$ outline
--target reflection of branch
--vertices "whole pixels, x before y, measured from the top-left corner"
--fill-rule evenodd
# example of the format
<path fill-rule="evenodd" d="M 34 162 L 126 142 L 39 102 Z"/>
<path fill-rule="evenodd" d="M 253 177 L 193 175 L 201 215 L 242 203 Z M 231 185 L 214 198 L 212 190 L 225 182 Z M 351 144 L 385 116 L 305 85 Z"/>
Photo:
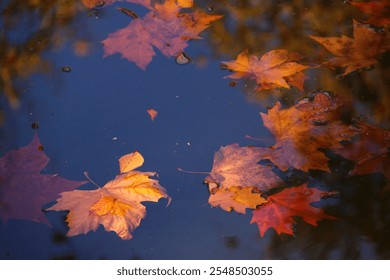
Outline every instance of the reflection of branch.
<path fill-rule="evenodd" d="M 33 74 L 39 72 L 43 72 L 48 69 L 48 64 L 43 57 L 43 53 L 54 47 L 58 47 L 66 41 L 62 38 L 72 38 L 75 32 L 70 29 L 74 17 L 82 5 L 77 1 L 58 0 L 48 1 L 39 0 L 34 1 L 14 0 L 6 4 L 1 3 L 2 16 L 0 38 L 0 91 L 7 97 L 9 104 L 13 107 L 17 107 L 19 102 L 20 95 L 20 83 L 24 81 Z M 67 36 L 63 36 L 65 32 Z"/>

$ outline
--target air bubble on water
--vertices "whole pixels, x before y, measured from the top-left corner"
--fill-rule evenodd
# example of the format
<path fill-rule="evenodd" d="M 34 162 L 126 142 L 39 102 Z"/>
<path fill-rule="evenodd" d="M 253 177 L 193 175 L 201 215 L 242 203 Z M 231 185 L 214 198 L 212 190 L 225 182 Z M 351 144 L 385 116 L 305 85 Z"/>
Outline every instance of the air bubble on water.
<path fill-rule="evenodd" d="M 206 12 L 209 13 L 213 13 L 215 9 L 213 8 L 215 7 L 210 6 L 206 6 L 205 9 Z"/>
<path fill-rule="evenodd" d="M 61 68 L 62 72 L 66 72 L 67 73 L 72 71 L 70 70 L 72 70 L 70 66 L 65 66 Z"/>
<path fill-rule="evenodd" d="M 327 125 L 329 121 L 326 119 L 314 119 L 309 121 L 312 125 L 319 126 Z"/>

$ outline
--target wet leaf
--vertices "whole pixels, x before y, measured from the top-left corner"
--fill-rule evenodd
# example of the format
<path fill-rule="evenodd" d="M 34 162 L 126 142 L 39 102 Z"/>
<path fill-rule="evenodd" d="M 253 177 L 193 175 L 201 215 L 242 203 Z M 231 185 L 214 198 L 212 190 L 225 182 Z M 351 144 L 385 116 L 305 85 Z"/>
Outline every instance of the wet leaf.
<path fill-rule="evenodd" d="M 285 88 L 290 88 L 290 86 L 294 86 L 303 91 L 303 83 L 306 78 L 302 71 L 310 67 L 295 62 L 298 54 L 290 53 L 286 50 L 281 49 L 277 50 L 273 50 L 265 54 L 260 59 L 256 56 L 250 55 L 246 49 L 237 56 L 236 60 L 226 62 L 222 62 L 231 70 L 235 72 L 227 77 L 232 79 L 249 78 L 256 80 L 260 90 L 262 89 Z"/>
<path fill-rule="evenodd" d="M 142 18 L 137 18 L 132 20 L 129 25 L 111 34 L 102 42 L 104 46 L 104 55 L 105 57 L 118 53 L 124 58 L 134 63 L 139 67 L 145 70 L 148 65 L 156 54 L 154 49 L 156 48 L 167 57 L 175 57 L 185 49 L 188 45 L 188 40 L 201 39 L 198 34 L 208 27 L 210 23 L 222 17 L 218 15 L 210 15 L 202 11 L 196 11 L 189 13 L 180 13 L 181 8 L 175 0 L 167 0 L 162 4 L 156 4 L 152 7 L 150 7 L 151 11 Z M 139 1 L 129 1 L 133 3 Z"/>
<path fill-rule="evenodd" d="M 38 135 L 36 133 L 30 145 L 9 152 L 0 158 L 0 219 L 5 223 L 10 219 L 15 219 L 28 220 L 50 225 L 42 210 L 43 206 L 59 197 L 60 192 L 73 190 L 77 187 L 86 183 L 86 181 L 74 181 L 63 178 L 55 174 L 42 174 L 41 171 L 47 166 L 49 159 L 43 151 Z"/>
<path fill-rule="evenodd" d="M 314 40 L 321 44 L 330 52 L 336 56 L 323 63 L 324 66 L 346 68 L 343 74 L 344 76 L 352 72 L 372 65 L 378 63 L 377 59 L 380 54 L 390 49 L 390 37 L 388 29 L 378 29 L 366 24 L 364 24 L 354 21 L 354 26 L 353 39 L 343 35 L 340 37 L 323 37 L 309 36 Z"/>
<path fill-rule="evenodd" d="M 84 6 L 90 9 L 102 7 L 102 6 L 110 4 L 118 0 L 81 0 Z"/>
<path fill-rule="evenodd" d="M 209 185 L 210 192 L 213 193 L 215 188 L 228 189 L 232 187 L 251 187 L 256 189 L 260 192 L 264 192 L 270 189 L 281 185 L 282 181 L 276 174 L 272 172 L 271 167 L 257 163 L 262 160 L 267 152 L 267 148 L 251 147 L 239 147 L 238 144 L 233 144 L 225 147 L 221 147 L 219 151 L 215 153 L 214 158 L 213 166 L 209 176 L 205 178 L 205 182 Z"/>
<path fill-rule="evenodd" d="M 381 172 L 390 180 L 390 131 L 371 126 L 366 124 L 360 123 L 356 128 L 359 132 L 352 141 L 340 148 L 332 149 L 338 154 L 356 163 L 352 174 L 359 175 Z"/>
<path fill-rule="evenodd" d="M 240 187 L 232 186 L 228 188 L 221 187 L 215 190 L 210 194 L 209 200 L 209 204 L 215 207 L 219 207 L 229 212 L 233 210 L 240 213 L 245 214 L 247 208 L 252 209 L 256 209 L 256 207 L 261 205 L 267 202 L 267 200 L 261 196 L 261 194 L 256 187 Z"/>
<path fill-rule="evenodd" d="M 193 6 L 193 0 L 177 0 L 177 3 L 180 7 L 185 8 L 189 8 Z"/>
<path fill-rule="evenodd" d="M 300 186 L 286 189 L 278 193 L 268 196 L 268 202 L 257 209 L 253 211 L 253 215 L 251 223 L 256 223 L 259 229 L 260 236 L 263 236 L 268 229 L 272 228 L 279 234 L 284 233 L 293 235 L 293 231 L 292 227 L 295 222 L 294 217 L 300 217 L 307 223 L 314 226 L 318 226 L 318 221 L 325 219 L 335 219 L 335 218 L 325 213 L 322 209 L 311 206 L 312 203 L 320 200 L 323 192 L 314 188 L 309 188 L 304 184 Z"/>
<path fill-rule="evenodd" d="M 154 176 L 155 172 L 144 172 L 133 170 L 143 164 L 143 156 L 139 152 L 135 152 L 124 156 L 119 159 L 121 173 L 101 188 L 93 190 L 77 190 L 61 193 L 61 198 L 57 200 L 56 204 L 47 210 L 69 210 L 66 221 L 69 227 L 68 237 L 92 231 L 96 231 L 101 223 L 107 231 L 114 231 L 121 239 L 131 239 L 133 231 L 139 226 L 141 219 L 145 217 L 146 213 L 146 207 L 139 202 L 147 201 L 156 202 L 161 198 L 169 198 L 165 189 L 159 185 L 158 181 L 150 178 L 150 176 Z"/>
<path fill-rule="evenodd" d="M 358 2 L 352 1 L 348 2 L 350 3 L 358 8 L 364 13 L 365 13 L 371 16 L 364 22 L 371 24 L 379 26 L 385 26 L 390 24 L 390 16 L 389 18 L 390 10 L 390 1 L 388 0 L 378 0 L 380 1 Z"/>
<path fill-rule="evenodd" d="M 281 103 L 277 102 L 274 107 L 268 110 L 268 114 L 261 113 L 264 125 L 275 137 L 276 142 L 271 148 L 264 152 L 263 157 L 270 160 L 282 170 L 285 171 L 291 167 L 305 171 L 315 169 L 329 171 L 328 164 L 328 158 L 319 149 L 327 149 L 341 147 L 340 141 L 351 139 L 357 132 L 348 125 L 344 123 L 340 120 L 344 103 L 338 98 L 332 98 L 325 92 L 317 92 L 312 99 L 304 100 L 290 108 L 283 109 Z"/>

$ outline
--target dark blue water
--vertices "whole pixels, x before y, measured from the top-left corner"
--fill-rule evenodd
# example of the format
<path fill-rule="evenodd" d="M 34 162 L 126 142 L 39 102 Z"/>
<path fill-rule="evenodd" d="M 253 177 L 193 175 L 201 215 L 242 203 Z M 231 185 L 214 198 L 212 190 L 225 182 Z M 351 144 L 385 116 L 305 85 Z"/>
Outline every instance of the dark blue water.
<path fill-rule="evenodd" d="M 45 214 L 53 226 L 22 220 L 11 219 L 7 224 L 0 222 L 0 259 L 42 259 L 65 258 L 88 259 L 296 259 L 365 259 L 390 257 L 389 224 L 388 192 L 384 192 L 387 182 L 379 175 L 341 181 L 320 176 L 314 179 L 329 184 L 346 184 L 346 195 L 337 202 L 325 202 L 332 213 L 342 213 L 349 218 L 337 221 L 325 221 L 316 228 L 301 222 L 296 236 L 277 235 L 272 229 L 261 239 L 256 224 L 250 224 L 251 214 L 244 215 L 213 208 L 207 203 L 209 195 L 207 187 L 203 182 L 205 174 L 187 174 L 176 170 L 180 168 L 193 171 L 211 171 L 214 154 L 221 146 L 237 143 L 241 145 L 259 145 L 258 141 L 247 139 L 245 135 L 266 139 L 260 146 L 272 145 L 272 135 L 263 127 L 259 112 L 264 112 L 277 100 L 290 105 L 303 94 L 296 90 L 269 92 L 254 94 L 250 84 L 240 83 L 235 87 L 230 87 L 228 79 L 222 78 L 230 73 L 220 69 L 221 61 L 234 59 L 246 46 L 261 54 L 275 48 L 306 49 L 309 45 L 319 51 L 320 47 L 304 38 L 305 34 L 323 29 L 328 31 L 320 36 L 335 36 L 351 32 L 351 20 L 353 13 L 362 15 L 347 6 L 341 6 L 346 10 L 333 15 L 334 28 L 320 26 L 311 18 L 320 13 L 322 1 L 313 1 L 307 6 L 291 1 L 251 1 L 198 1 L 200 8 L 212 5 L 214 13 L 224 14 L 225 18 L 201 34 L 205 40 L 193 40 L 185 51 L 192 60 L 188 65 L 178 65 L 173 58 L 166 58 L 159 51 L 145 71 L 117 55 L 103 58 L 102 40 L 110 33 L 127 25 L 130 19 L 114 8 L 119 6 L 130 8 L 142 16 L 147 10 L 134 4 L 120 3 L 90 12 L 75 1 L 53 1 L 51 9 L 61 6 L 78 7 L 79 11 L 69 14 L 68 20 L 60 20 L 61 12 L 46 31 L 39 33 L 43 16 L 51 13 L 15 0 L 2 2 L 0 24 L 5 28 L 0 32 L 2 49 L 9 50 L 17 45 L 16 53 L 26 52 L 29 39 L 40 61 L 35 69 L 27 59 L 24 77 L 20 68 L 11 79 L 18 91 L 17 106 L 12 106 L 3 80 L 1 87 L 1 109 L 3 116 L 0 143 L 0 155 L 28 144 L 37 132 L 50 162 L 43 172 L 74 180 L 84 180 L 84 171 L 101 186 L 119 173 L 118 158 L 137 149 L 144 156 L 145 162 L 140 171 L 157 171 L 160 184 L 166 188 L 173 201 L 167 208 L 165 199 L 155 203 L 145 203 L 148 213 L 134 233 L 134 238 L 125 242 L 112 232 L 107 232 L 101 227 L 95 232 L 68 238 L 64 212 L 49 211 Z M 313 70 L 307 84 L 308 92 L 323 87 L 344 95 L 351 91 L 357 98 L 355 104 L 360 113 L 384 127 L 389 127 L 389 113 L 370 114 L 370 109 L 389 87 L 383 82 L 374 83 L 376 98 L 361 97 L 360 86 L 366 82 L 360 75 L 339 81 L 328 78 L 335 73 L 329 70 Z M 90 45 L 90 52 L 84 56 L 75 55 L 72 44 L 81 39 Z M 158 115 L 153 122 L 145 111 L 150 108 L 157 110 Z M 327 12 L 332 13 L 341 8 L 332 4 L 325 6 Z M 305 13 L 308 21 L 298 26 L 293 25 Z M 10 16 L 22 19 L 17 22 L 8 22 Z M 381 60 L 383 71 L 388 74 L 385 60 Z M 5 61 L 0 64 L 3 69 L 11 66 Z M 36 49 L 47 41 L 51 42 L 40 50 Z M 42 7 L 49 7 L 48 1 L 41 1 Z M 32 123 L 39 123 L 39 129 L 32 129 Z M 62 71 L 64 66 L 71 67 L 69 72 Z M 83 188 L 94 189 L 90 183 Z M 13 4 L 21 9 L 9 9 Z M 263 10 L 264 16 L 254 15 Z M 346 211 L 334 210 L 339 206 Z"/>

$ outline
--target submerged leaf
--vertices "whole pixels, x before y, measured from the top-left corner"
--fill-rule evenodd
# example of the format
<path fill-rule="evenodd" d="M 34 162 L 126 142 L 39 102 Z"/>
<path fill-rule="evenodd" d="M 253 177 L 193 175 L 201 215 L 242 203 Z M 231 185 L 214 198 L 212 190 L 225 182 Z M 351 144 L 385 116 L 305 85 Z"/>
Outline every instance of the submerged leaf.
<path fill-rule="evenodd" d="M 341 148 L 336 148 L 332 150 L 342 156 L 354 162 L 355 164 L 353 174 L 361 175 L 380 172 L 384 174 L 390 182 L 390 131 L 385 130 L 362 123 L 358 123 L 356 126 L 357 134 L 351 142 L 349 142 Z"/>
<path fill-rule="evenodd" d="M 42 174 L 41 171 L 45 168 L 49 161 L 49 159 L 45 154 L 37 134 L 34 137 L 30 144 L 16 150 L 10 151 L 0 158 L 0 219 L 5 223 L 10 219 L 15 219 L 28 220 L 50 225 L 42 210 L 43 206 L 59 197 L 60 192 L 72 190 L 88 182 L 84 181 L 74 181 L 63 178 L 55 174 Z"/>
<path fill-rule="evenodd" d="M 216 186 L 221 188 L 242 187 L 250 187 L 255 188 L 262 193 L 272 188 L 278 187 L 283 182 L 276 174 L 272 172 L 272 168 L 268 166 L 258 164 L 259 161 L 263 159 L 267 149 L 266 148 L 252 147 L 239 147 L 238 144 L 233 144 L 225 147 L 221 147 L 219 151 L 215 153 L 213 167 L 209 175 L 204 181 L 209 184 L 210 193 Z"/>
<path fill-rule="evenodd" d="M 380 54 L 390 49 L 390 35 L 388 29 L 378 29 L 371 26 L 354 21 L 354 38 L 352 39 L 343 35 L 340 37 L 321 37 L 309 36 L 314 40 L 321 44 L 330 52 L 336 56 L 323 63 L 324 66 L 346 68 L 343 75 L 346 75 L 352 72 L 372 65 L 377 63 L 377 59 Z"/>
<path fill-rule="evenodd" d="M 371 16 L 364 22 L 371 24 L 381 26 L 385 26 L 390 24 L 390 19 L 389 15 L 390 11 L 389 12 L 390 6 L 390 1 L 388 0 L 375 0 L 377 1 L 361 2 L 349 1 L 349 4 L 350 3 L 358 8 L 363 12 Z"/>

